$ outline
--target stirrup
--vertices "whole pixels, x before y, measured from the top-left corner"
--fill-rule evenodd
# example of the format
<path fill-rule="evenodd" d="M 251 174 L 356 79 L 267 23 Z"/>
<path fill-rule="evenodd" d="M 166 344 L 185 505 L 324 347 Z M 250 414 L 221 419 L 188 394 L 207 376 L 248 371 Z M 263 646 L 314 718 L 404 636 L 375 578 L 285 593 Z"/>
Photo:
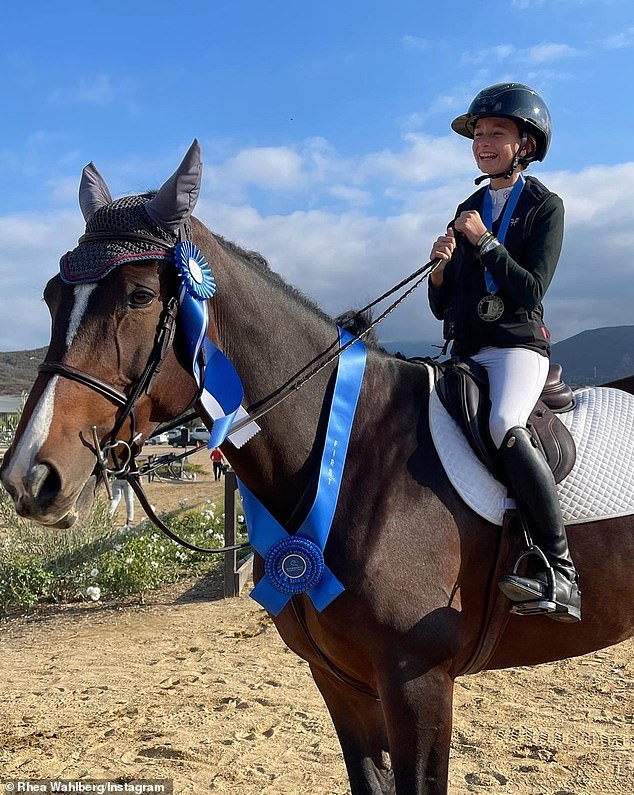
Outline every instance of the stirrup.
<path fill-rule="evenodd" d="M 525 558 L 532 556 L 538 556 L 543 563 L 547 578 L 548 593 L 544 595 L 537 595 L 533 598 L 528 598 L 524 601 L 511 601 L 510 612 L 519 615 L 538 615 L 551 614 L 557 612 L 558 605 L 556 599 L 556 583 L 554 570 L 542 550 L 532 542 L 528 547 L 518 558 L 510 575 L 518 576 L 518 570 L 520 565 Z M 500 588 L 504 591 L 500 582 Z"/>
<path fill-rule="evenodd" d="M 530 592 L 526 589 L 526 599 L 519 595 L 523 586 L 518 583 L 505 583 L 504 579 L 500 582 L 499 587 L 511 602 L 510 612 L 520 615 L 545 615 L 554 620 L 569 623 L 575 623 L 581 621 L 581 613 L 579 605 L 557 600 L 557 589 L 555 571 L 540 548 L 532 543 L 527 550 L 521 554 L 516 563 L 510 576 L 516 576 L 523 580 L 532 578 L 521 578 L 517 571 L 522 560 L 526 557 L 532 555 L 538 556 L 543 563 L 547 581 L 544 585 L 546 593 Z M 515 598 L 508 592 L 516 588 Z"/>

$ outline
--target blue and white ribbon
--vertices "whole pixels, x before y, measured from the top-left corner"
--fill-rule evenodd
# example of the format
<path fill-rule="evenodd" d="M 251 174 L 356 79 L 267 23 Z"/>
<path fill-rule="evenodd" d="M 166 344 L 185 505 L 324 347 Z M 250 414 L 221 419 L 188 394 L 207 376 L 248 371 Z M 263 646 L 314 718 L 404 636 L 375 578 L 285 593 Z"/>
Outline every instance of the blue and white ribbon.
<path fill-rule="evenodd" d="M 208 445 L 210 449 L 218 447 L 227 437 L 238 449 L 261 429 L 253 421 L 234 434 L 230 433 L 231 425 L 249 415 L 241 405 L 243 398 L 243 387 L 238 373 L 223 352 L 207 339 L 209 320 L 207 301 L 215 293 L 215 283 L 208 264 L 199 249 L 189 240 L 177 244 L 175 252 L 176 263 L 181 279 L 179 321 L 191 363 L 191 370 L 198 386 L 203 386 L 200 401 L 203 411 L 205 424 L 210 428 L 210 439 Z M 206 363 L 203 372 L 200 367 L 200 352 L 204 345 Z"/>
<path fill-rule="evenodd" d="M 306 592 L 319 612 L 343 592 L 344 587 L 324 563 L 324 552 L 336 510 L 349 441 L 365 368 L 366 350 L 361 341 L 357 341 L 340 355 L 321 462 L 318 485 L 314 503 L 297 533 L 290 535 L 247 488 L 242 482 L 238 482 L 251 545 L 265 559 L 265 574 L 250 595 L 273 615 L 278 615 L 293 594 Z M 340 348 L 354 338 L 348 332 L 339 329 Z"/>

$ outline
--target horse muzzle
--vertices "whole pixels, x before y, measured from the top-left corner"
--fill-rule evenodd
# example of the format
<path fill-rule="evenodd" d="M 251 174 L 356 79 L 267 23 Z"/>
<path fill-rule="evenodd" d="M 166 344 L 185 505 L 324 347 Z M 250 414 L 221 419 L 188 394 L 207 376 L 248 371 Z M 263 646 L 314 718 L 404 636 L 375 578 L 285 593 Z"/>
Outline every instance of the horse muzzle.
<path fill-rule="evenodd" d="M 78 514 L 76 507 L 78 493 L 67 496 L 63 494 L 61 477 L 56 467 L 49 462 L 40 462 L 32 464 L 24 473 L 18 473 L 17 468 L 11 466 L 11 459 L 7 458 L 4 462 L 0 471 L 0 481 L 13 500 L 17 514 L 21 517 L 31 519 L 43 525 L 68 528 L 75 522 Z"/>

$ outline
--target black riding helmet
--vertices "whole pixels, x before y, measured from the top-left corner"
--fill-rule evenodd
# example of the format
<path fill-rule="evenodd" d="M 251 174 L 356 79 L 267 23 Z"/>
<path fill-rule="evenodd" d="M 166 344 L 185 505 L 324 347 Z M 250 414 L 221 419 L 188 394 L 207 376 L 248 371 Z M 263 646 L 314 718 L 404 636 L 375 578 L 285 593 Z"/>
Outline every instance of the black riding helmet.
<path fill-rule="evenodd" d="M 474 128 L 478 119 L 486 117 L 501 117 L 513 119 L 519 125 L 520 135 L 531 134 L 536 138 L 536 150 L 531 156 L 521 158 L 525 165 L 534 160 L 542 161 L 545 157 L 551 141 L 552 126 L 550 113 L 544 101 L 538 93 L 526 85 L 515 83 L 499 83 L 486 88 L 479 92 L 470 104 L 467 112 L 453 120 L 451 126 L 454 131 L 468 138 L 474 139 Z"/>

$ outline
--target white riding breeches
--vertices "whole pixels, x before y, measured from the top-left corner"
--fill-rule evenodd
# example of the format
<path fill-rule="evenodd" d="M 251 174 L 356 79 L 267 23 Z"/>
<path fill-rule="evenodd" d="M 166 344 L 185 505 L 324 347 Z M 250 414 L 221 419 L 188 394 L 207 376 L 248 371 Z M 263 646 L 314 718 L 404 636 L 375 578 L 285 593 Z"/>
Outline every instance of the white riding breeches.
<path fill-rule="evenodd" d="M 489 425 L 491 436 L 497 448 L 500 447 L 508 430 L 518 425 L 525 426 L 529 416 L 541 394 L 545 385 L 549 369 L 549 359 L 536 351 L 524 348 L 504 348 L 484 347 L 471 358 L 485 368 L 488 374 L 491 406 Z"/>

